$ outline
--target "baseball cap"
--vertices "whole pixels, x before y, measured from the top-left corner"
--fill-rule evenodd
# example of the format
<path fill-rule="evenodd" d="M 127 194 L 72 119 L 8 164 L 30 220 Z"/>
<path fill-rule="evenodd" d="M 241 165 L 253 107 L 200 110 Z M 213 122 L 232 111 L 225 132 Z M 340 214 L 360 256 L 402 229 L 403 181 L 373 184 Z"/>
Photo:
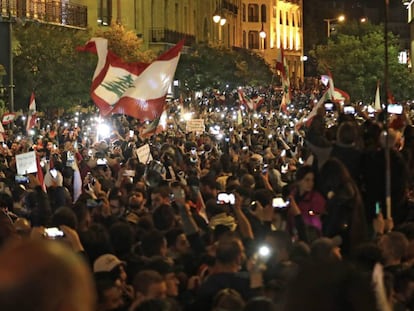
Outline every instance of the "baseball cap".
<path fill-rule="evenodd" d="M 112 254 L 104 254 L 97 258 L 94 262 L 93 267 L 93 271 L 94 273 L 101 272 L 109 272 L 113 270 L 116 267 L 122 264 L 125 264 L 125 262 L 121 261 L 119 258 Z"/>

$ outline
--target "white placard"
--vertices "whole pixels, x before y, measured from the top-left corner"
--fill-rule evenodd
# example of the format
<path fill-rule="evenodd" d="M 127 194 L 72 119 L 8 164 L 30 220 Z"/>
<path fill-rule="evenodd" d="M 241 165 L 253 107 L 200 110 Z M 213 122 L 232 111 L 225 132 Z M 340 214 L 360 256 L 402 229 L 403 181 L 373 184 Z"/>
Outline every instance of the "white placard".
<path fill-rule="evenodd" d="M 17 174 L 20 175 L 24 175 L 30 173 L 36 173 L 37 171 L 36 156 L 34 151 L 30 152 L 16 155 L 16 162 Z"/>
<path fill-rule="evenodd" d="M 189 132 L 203 133 L 205 130 L 205 128 L 204 119 L 191 119 L 193 120 L 188 120 L 186 123 L 186 130 L 187 134 Z"/>
<path fill-rule="evenodd" d="M 147 143 L 136 150 L 136 154 L 140 162 L 145 164 L 149 163 L 153 159 L 151 154 L 149 145 Z"/>

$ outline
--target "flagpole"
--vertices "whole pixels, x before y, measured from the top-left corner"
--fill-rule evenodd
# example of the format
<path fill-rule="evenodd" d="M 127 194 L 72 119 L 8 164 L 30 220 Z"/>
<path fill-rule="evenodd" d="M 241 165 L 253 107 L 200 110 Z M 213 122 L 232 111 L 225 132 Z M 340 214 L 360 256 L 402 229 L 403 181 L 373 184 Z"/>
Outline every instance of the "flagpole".
<path fill-rule="evenodd" d="M 384 58 L 385 62 L 384 71 L 384 87 L 386 94 L 386 99 L 384 115 L 384 124 L 385 146 L 385 190 L 386 198 L 385 196 L 386 218 L 392 218 L 391 211 L 391 179 L 390 156 L 389 128 L 388 125 L 388 107 L 389 81 L 388 77 L 389 73 L 389 67 L 388 44 L 388 30 L 389 8 L 389 0 L 385 0 L 385 6 L 384 39 Z"/>

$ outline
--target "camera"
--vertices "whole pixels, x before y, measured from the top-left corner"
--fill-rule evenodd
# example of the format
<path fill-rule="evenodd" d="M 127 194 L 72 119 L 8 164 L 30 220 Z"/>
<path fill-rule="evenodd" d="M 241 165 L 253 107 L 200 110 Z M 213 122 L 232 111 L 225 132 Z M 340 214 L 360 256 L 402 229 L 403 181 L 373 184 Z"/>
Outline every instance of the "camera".
<path fill-rule="evenodd" d="M 235 203 L 235 195 L 232 193 L 219 193 L 217 197 L 217 203 L 220 204 L 227 204 L 234 205 Z"/>
<path fill-rule="evenodd" d="M 57 227 L 49 227 L 51 228 L 46 228 L 44 231 L 44 237 L 48 238 L 49 239 L 57 239 L 62 238 L 65 236 L 64 232 Z"/>

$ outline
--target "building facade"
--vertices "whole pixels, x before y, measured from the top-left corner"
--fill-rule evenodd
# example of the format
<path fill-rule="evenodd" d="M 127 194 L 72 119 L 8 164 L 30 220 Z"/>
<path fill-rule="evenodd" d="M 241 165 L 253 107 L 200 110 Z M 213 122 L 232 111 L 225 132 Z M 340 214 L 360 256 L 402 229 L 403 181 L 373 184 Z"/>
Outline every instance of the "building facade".
<path fill-rule="evenodd" d="M 88 7 L 88 26 L 93 27 L 109 26 L 112 22 L 122 23 L 128 29 L 134 29 L 139 37 L 142 38 L 146 47 L 156 50 L 163 50 L 168 46 L 175 43 L 184 36 L 188 39 L 185 44 L 204 43 L 215 46 L 232 47 L 238 47 L 250 49 L 261 55 L 271 67 L 275 69 L 275 63 L 279 53 L 282 48 L 289 67 L 292 86 L 298 86 L 303 79 L 303 45 L 302 0 L 121 0 L 85 0 L 80 2 Z"/>
<path fill-rule="evenodd" d="M 13 22 L 19 19 L 24 19 L 84 29 L 89 28 L 107 27 L 114 23 L 119 23 L 136 32 L 137 36 L 142 39 L 145 47 L 158 51 L 163 51 L 185 37 L 187 47 L 197 44 L 205 44 L 230 48 L 234 47 L 250 49 L 261 55 L 270 66 L 275 70 L 276 60 L 282 48 L 289 67 L 291 86 L 298 86 L 303 79 L 303 43 L 302 0 L 72 0 L 12 0 L 0 1 L 0 9 L 4 32 L 8 33 L 8 21 Z M 1 65 L 7 63 L 8 48 L 4 50 Z M 6 71 L 10 70 L 6 64 Z"/>

